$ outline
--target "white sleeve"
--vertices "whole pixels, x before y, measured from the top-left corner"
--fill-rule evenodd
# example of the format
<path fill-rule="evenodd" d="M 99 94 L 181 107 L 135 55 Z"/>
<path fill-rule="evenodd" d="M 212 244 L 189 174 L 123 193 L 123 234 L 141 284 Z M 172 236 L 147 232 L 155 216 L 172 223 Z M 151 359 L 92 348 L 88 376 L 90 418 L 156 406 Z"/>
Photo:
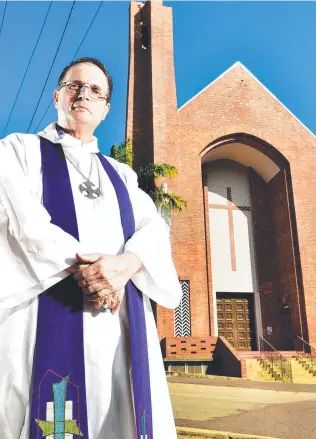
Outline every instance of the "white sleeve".
<path fill-rule="evenodd" d="M 63 270 L 76 261 L 75 254 L 80 251 L 80 245 L 77 240 L 50 222 L 50 216 L 38 199 L 32 192 L 29 181 L 23 161 L 23 147 L 22 143 L 13 147 L 12 140 L 8 141 L 8 138 L 0 141 L 0 274 L 1 281 L 0 298 L 0 307 L 6 308 L 15 306 L 37 295 L 69 274 Z"/>
<path fill-rule="evenodd" d="M 169 308 L 176 308 L 181 300 L 182 292 L 178 278 L 172 259 L 172 255 L 170 241 L 167 227 L 164 221 L 157 211 L 155 204 L 149 196 L 138 187 L 137 176 L 135 172 L 128 166 L 111 160 L 111 162 L 124 180 L 128 189 L 133 208 L 135 220 L 135 232 L 125 245 L 125 251 L 129 251 L 135 254 L 142 262 L 144 269 L 134 274 L 131 279 L 138 289 L 160 305 Z"/>

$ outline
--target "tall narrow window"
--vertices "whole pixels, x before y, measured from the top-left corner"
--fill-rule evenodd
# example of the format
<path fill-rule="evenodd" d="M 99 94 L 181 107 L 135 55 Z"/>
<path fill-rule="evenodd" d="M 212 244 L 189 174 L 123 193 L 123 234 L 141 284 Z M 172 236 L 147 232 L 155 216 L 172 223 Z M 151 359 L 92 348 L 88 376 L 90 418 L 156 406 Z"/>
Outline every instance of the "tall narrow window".
<path fill-rule="evenodd" d="M 190 314 L 190 285 L 188 280 L 180 280 L 180 284 L 182 289 L 183 295 L 181 301 L 179 305 L 175 310 L 175 337 L 188 337 L 191 335 Z"/>

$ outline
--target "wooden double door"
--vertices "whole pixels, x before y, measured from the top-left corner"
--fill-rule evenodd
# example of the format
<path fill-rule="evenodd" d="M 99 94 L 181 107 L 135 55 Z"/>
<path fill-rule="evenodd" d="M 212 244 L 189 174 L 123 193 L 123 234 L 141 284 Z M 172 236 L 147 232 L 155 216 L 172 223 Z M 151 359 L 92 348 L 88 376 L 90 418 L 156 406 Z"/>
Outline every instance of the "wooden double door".
<path fill-rule="evenodd" d="M 217 311 L 218 333 L 219 336 L 224 336 L 233 347 L 238 350 L 255 350 L 256 348 L 255 332 L 253 294 L 223 293 L 217 293 Z"/>

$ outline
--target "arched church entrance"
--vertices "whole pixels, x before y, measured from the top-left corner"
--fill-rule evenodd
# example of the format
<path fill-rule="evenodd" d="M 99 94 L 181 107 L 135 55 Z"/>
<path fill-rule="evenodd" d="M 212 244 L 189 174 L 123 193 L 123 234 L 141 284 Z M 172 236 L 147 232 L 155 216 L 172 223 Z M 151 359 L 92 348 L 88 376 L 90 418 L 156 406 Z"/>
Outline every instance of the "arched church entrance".
<path fill-rule="evenodd" d="M 295 246 L 296 239 L 294 227 L 295 220 L 294 205 L 291 194 L 290 173 L 288 162 L 274 150 L 253 139 L 244 143 L 244 137 L 225 139 L 208 147 L 203 153 L 202 160 L 205 200 L 205 213 L 209 252 L 210 281 L 212 292 L 211 314 L 213 314 L 213 335 L 224 336 L 236 350 L 258 350 L 261 336 L 279 350 L 292 350 L 294 346 L 294 336 L 302 333 L 301 311 L 296 276 L 296 267 L 299 262 Z"/>

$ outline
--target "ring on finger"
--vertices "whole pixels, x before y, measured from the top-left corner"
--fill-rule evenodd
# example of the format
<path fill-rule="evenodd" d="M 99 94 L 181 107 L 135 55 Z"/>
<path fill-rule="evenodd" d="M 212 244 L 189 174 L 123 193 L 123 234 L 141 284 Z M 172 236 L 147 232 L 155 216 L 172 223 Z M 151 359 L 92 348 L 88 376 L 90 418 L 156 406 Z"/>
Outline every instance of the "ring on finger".
<path fill-rule="evenodd" d="M 104 302 L 100 309 L 100 313 L 101 312 L 103 313 L 107 311 L 109 307 L 107 307 L 109 306 L 105 303 Z"/>

